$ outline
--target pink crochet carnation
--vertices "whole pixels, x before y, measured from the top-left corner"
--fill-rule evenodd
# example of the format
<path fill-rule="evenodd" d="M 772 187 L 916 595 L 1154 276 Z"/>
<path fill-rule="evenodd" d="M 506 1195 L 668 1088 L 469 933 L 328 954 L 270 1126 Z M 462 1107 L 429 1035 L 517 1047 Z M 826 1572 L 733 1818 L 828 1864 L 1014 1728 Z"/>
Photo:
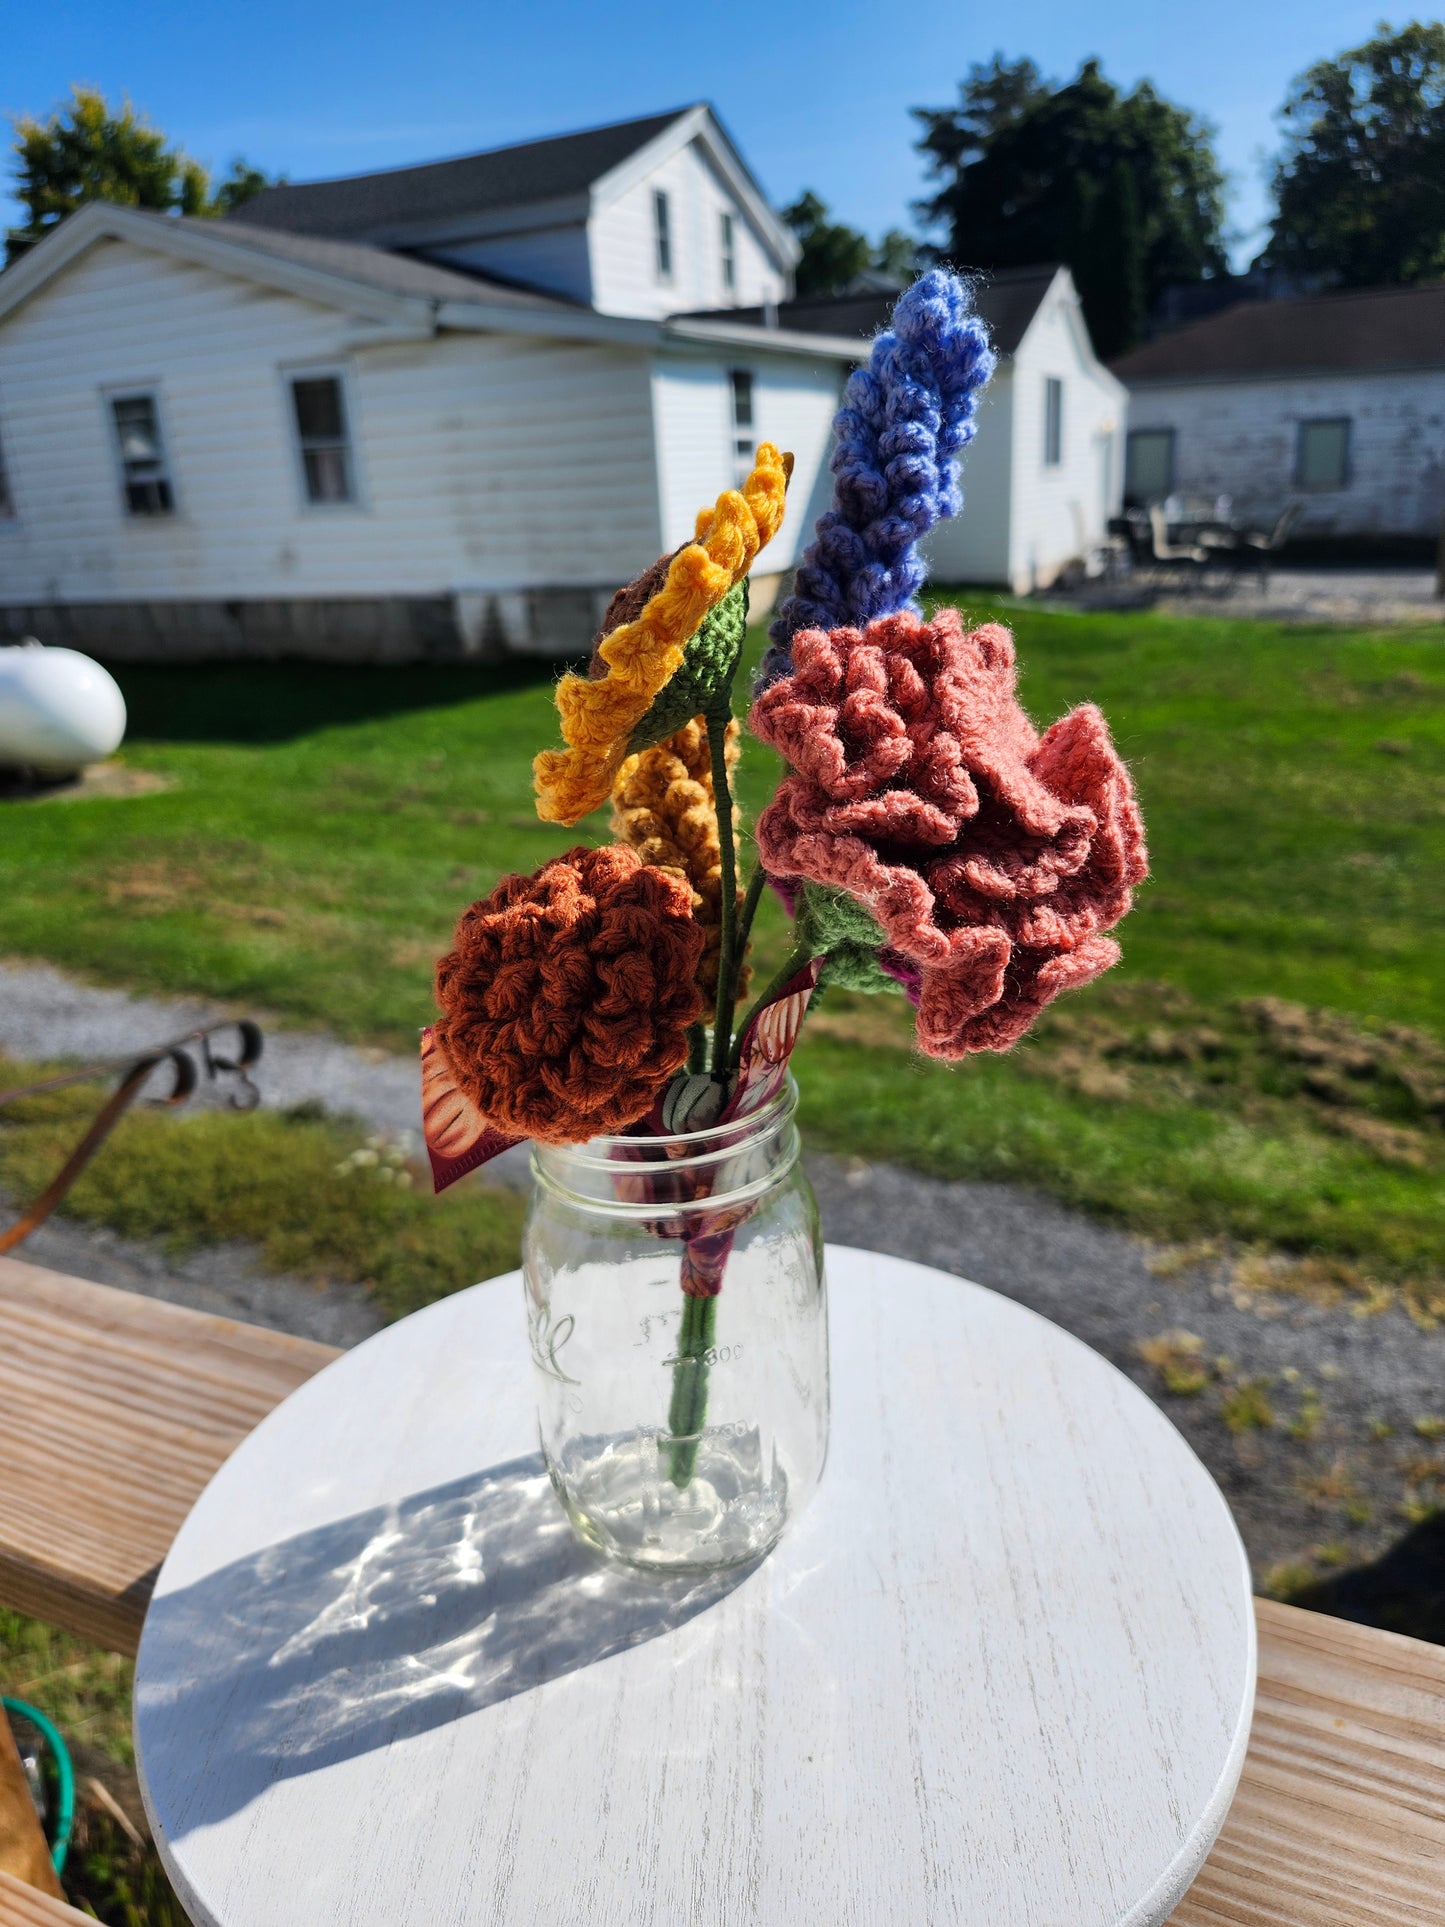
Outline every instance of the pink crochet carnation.
<path fill-rule="evenodd" d="M 782 753 L 791 767 L 756 826 L 760 853 L 769 873 L 843 887 L 866 905 L 886 933 L 885 965 L 907 985 L 917 971 L 918 1042 L 925 1051 L 945 1059 L 1012 1046 L 1052 998 L 1103 973 L 1121 954 L 1104 932 L 1120 920 L 1148 869 L 1142 826 L 1128 775 L 1097 707 L 1083 704 L 1039 736 L 1017 701 L 1014 647 L 1008 630 L 992 623 L 965 635 L 958 612 L 948 608 L 927 624 L 908 611 L 876 619 L 863 630 L 803 631 L 793 640 L 794 671 L 758 696 L 749 719 L 755 733 Z"/>

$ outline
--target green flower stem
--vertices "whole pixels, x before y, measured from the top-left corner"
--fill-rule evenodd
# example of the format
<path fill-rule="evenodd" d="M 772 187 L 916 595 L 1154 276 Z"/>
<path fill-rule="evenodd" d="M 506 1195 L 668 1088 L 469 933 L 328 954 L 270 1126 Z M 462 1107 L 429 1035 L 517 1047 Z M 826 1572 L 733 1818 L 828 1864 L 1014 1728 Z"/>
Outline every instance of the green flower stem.
<path fill-rule="evenodd" d="M 687 1033 L 688 1043 L 688 1060 L 687 1069 L 690 1074 L 700 1074 L 706 1069 L 707 1034 L 705 1024 L 698 1022 L 690 1026 Z"/>
<path fill-rule="evenodd" d="M 717 1310 L 717 1296 L 697 1297 L 685 1294 L 673 1374 L 673 1384 L 668 1420 L 669 1435 L 668 1478 L 680 1490 L 685 1490 L 694 1475 L 702 1431 L 706 1420 L 710 1368 L 706 1355 L 714 1346 Z"/>
<path fill-rule="evenodd" d="M 804 968 L 818 952 L 810 941 L 804 939 L 797 942 L 791 954 L 754 1003 L 738 1028 L 738 1056 L 740 1056 L 741 1040 L 752 1020 L 795 974 Z"/>
<path fill-rule="evenodd" d="M 759 861 L 753 872 L 739 916 L 736 945 L 736 953 L 738 961 L 735 982 L 740 978 L 742 966 L 748 950 L 753 922 L 766 882 L 766 873 Z"/>
<path fill-rule="evenodd" d="M 721 860 L 720 948 L 718 992 L 714 1032 L 712 1072 L 719 1077 L 726 1071 L 730 1055 L 738 970 L 737 943 L 737 877 L 733 827 L 733 801 L 727 774 L 725 747 L 730 709 L 709 710 L 706 719 Z"/>

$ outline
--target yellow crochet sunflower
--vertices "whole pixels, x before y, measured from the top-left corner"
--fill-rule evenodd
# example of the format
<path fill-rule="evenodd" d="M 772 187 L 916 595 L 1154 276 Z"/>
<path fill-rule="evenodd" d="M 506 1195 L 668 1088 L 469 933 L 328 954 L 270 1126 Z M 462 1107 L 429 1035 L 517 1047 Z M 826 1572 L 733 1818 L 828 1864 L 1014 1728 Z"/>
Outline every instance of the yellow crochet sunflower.
<path fill-rule="evenodd" d="M 687 644 L 704 617 L 744 575 L 782 522 L 790 461 L 772 443 L 762 443 L 743 489 L 723 492 L 712 509 L 699 512 L 695 539 L 672 558 L 663 587 L 647 602 L 635 620 L 619 626 L 599 644 L 597 655 L 606 672 L 596 681 L 569 673 L 561 679 L 556 697 L 566 749 L 542 751 L 533 762 L 538 817 L 570 826 L 608 799 L 634 729 L 683 661 Z"/>

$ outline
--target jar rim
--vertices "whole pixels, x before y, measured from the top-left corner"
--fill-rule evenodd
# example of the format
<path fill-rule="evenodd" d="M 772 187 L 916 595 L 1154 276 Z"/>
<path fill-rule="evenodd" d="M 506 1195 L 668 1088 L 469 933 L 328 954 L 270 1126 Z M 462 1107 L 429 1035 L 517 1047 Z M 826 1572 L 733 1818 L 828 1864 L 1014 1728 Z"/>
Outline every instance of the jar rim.
<path fill-rule="evenodd" d="M 569 1145 L 533 1141 L 533 1158 L 540 1164 L 556 1159 L 586 1168 L 617 1170 L 619 1163 L 669 1163 L 675 1166 L 734 1153 L 747 1141 L 785 1126 L 796 1110 L 799 1090 L 790 1070 L 778 1092 L 761 1108 L 699 1130 L 648 1135 L 622 1134 L 602 1135 Z M 679 1157 L 676 1147 L 687 1147 Z"/>

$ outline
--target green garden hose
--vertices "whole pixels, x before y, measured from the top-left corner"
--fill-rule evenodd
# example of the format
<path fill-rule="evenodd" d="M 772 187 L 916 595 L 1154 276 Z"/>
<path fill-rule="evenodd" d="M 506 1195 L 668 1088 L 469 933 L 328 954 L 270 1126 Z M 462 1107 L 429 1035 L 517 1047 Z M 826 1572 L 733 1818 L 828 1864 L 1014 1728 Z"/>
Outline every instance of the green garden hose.
<path fill-rule="evenodd" d="M 74 1772 L 68 1750 L 60 1733 L 47 1716 L 32 1705 L 5 1695 L 0 1701 L 5 1710 L 32 1724 L 39 1732 L 50 1752 L 56 1771 L 58 1806 L 50 1841 L 52 1862 L 57 1876 L 63 1871 L 71 1835 L 74 1814 L 75 1790 Z"/>

